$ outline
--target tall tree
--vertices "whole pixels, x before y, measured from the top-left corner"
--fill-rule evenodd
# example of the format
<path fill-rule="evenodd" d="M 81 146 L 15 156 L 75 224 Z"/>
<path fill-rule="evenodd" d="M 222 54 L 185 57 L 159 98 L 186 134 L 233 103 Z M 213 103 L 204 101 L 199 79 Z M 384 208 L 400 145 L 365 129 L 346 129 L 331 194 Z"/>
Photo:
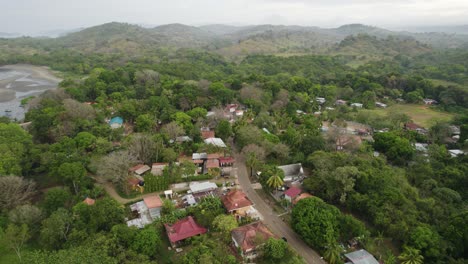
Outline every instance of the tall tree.
<path fill-rule="evenodd" d="M 2 243 L 15 252 L 20 262 L 22 262 L 22 249 L 24 246 L 24 244 L 31 238 L 28 227 L 25 223 L 19 226 L 10 223 L 4 232 L 0 229 L 0 238 Z"/>
<path fill-rule="evenodd" d="M 35 189 L 36 185 L 32 180 L 28 180 L 21 177 L 13 176 L 5 176 L 0 178 L 0 210 L 8 210 L 16 207 L 16 206 L 24 204 L 30 200 L 35 193 Z"/>
<path fill-rule="evenodd" d="M 266 157 L 265 150 L 261 147 L 255 144 L 249 144 L 242 149 L 242 153 L 246 160 L 246 165 L 251 168 L 250 169 L 250 173 L 251 177 L 253 174 L 253 170 L 257 168 L 259 164 L 263 162 L 264 161 Z"/>

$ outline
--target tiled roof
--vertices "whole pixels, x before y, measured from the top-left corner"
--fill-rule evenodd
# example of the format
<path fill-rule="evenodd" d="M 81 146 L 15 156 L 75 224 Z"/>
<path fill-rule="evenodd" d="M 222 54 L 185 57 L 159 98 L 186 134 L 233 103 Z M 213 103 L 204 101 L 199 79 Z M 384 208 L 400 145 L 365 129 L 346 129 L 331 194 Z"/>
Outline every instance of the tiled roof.
<path fill-rule="evenodd" d="M 233 229 L 231 233 L 233 238 L 241 248 L 245 252 L 255 249 L 258 245 L 258 238 L 260 238 L 265 242 L 269 239 L 276 236 L 261 222 L 256 222 L 251 224 L 250 224 Z"/>
<path fill-rule="evenodd" d="M 234 189 L 222 197 L 222 201 L 225 207 L 228 211 L 232 211 L 241 208 L 253 205 L 253 204 L 248 198 L 245 193 L 240 190 L 236 189 Z"/>
<path fill-rule="evenodd" d="M 207 159 L 206 167 L 207 169 L 212 168 L 219 168 L 220 164 L 219 165 L 219 160 L 217 159 L 209 159 L 208 161 Z"/>
<path fill-rule="evenodd" d="M 95 200 L 88 197 L 83 201 L 83 202 L 87 204 L 88 205 L 94 205 L 95 204 Z"/>
<path fill-rule="evenodd" d="M 293 186 L 293 187 L 290 188 L 284 192 L 284 194 L 292 198 L 296 197 L 297 196 L 301 193 L 302 190 L 298 188 Z"/>
<path fill-rule="evenodd" d="M 159 196 L 155 195 L 151 196 L 150 196 L 143 199 L 145 204 L 149 209 L 154 208 L 162 207 L 163 205 L 163 203 Z"/>
<path fill-rule="evenodd" d="M 180 220 L 173 224 L 174 225 L 165 224 L 166 231 L 170 241 L 174 243 L 181 240 L 198 235 L 206 233 L 207 229 L 201 226 L 196 223 L 192 216 L 188 216 L 188 217 Z"/>

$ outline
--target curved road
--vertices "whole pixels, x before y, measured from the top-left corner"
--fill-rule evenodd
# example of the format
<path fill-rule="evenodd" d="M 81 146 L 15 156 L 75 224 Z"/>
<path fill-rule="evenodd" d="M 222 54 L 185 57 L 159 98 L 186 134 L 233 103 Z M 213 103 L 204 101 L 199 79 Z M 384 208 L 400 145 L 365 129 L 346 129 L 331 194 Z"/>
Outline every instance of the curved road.
<path fill-rule="evenodd" d="M 290 246 L 297 251 L 299 255 L 301 255 L 306 262 L 310 264 L 325 264 L 326 262 L 312 249 L 285 223 L 277 215 L 270 206 L 266 204 L 262 198 L 257 193 L 252 187 L 245 164 L 240 156 L 237 156 L 235 165 L 237 168 L 239 183 L 244 191 L 254 204 L 255 207 L 263 217 L 263 222 L 277 235 L 286 238 Z"/>

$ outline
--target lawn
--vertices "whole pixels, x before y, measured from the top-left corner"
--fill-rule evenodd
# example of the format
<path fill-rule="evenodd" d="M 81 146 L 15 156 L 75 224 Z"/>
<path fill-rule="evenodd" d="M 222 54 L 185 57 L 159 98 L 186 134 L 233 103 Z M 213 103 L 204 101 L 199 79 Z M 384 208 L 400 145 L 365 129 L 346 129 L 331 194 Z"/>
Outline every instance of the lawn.
<path fill-rule="evenodd" d="M 409 116 L 415 123 L 427 128 L 434 124 L 437 121 L 449 121 L 453 118 L 453 114 L 439 111 L 433 108 L 429 107 L 425 105 L 407 104 L 396 104 L 386 108 L 378 108 L 370 110 L 360 110 L 369 112 L 374 113 L 383 117 L 390 113 L 403 113 Z"/>

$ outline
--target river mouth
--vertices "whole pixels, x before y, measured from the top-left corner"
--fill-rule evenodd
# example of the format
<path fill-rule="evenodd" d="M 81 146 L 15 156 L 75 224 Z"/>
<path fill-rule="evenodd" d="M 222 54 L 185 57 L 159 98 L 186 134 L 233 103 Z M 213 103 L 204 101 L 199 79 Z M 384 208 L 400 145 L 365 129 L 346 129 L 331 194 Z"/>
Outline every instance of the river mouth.
<path fill-rule="evenodd" d="M 20 120 L 24 119 L 25 110 L 21 105 L 21 100 L 31 96 L 37 96 L 48 90 L 56 89 L 61 79 L 53 75 L 53 74 L 48 68 L 44 67 L 29 65 L 17 64 L 19 65 L 6 65 L 0 67 L 0 116 L 6 116 L 19 121 Z"/>

